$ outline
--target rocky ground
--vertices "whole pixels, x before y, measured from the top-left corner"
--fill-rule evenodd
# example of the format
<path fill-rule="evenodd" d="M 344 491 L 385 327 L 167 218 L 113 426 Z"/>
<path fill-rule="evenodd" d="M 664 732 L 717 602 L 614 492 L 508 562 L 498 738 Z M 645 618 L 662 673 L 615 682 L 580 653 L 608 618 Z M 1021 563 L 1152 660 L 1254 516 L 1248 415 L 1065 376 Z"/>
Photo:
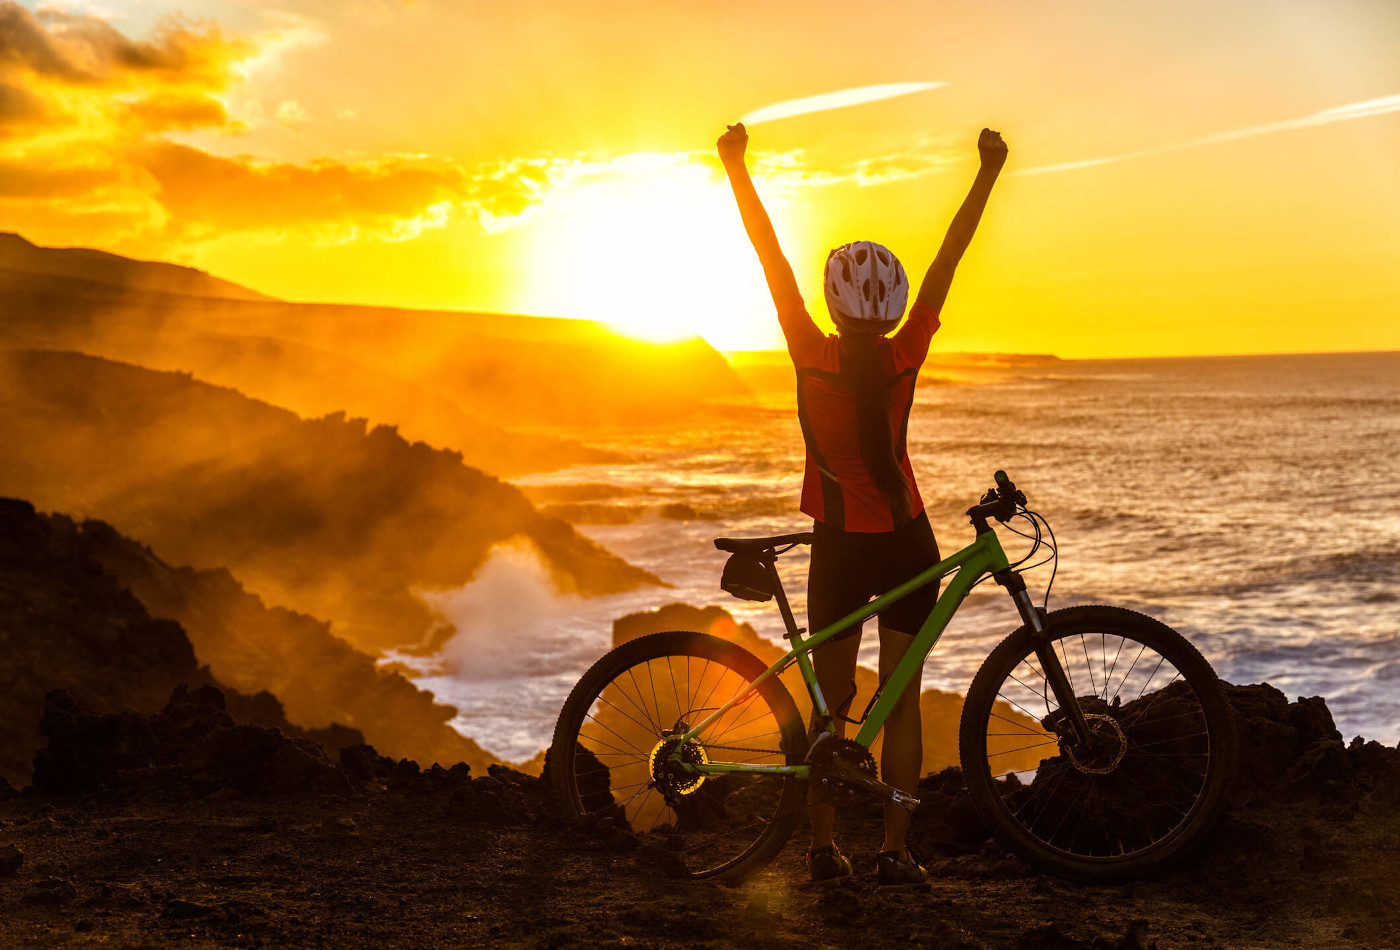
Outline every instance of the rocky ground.
<path fill-rule="evenodd" d="M 49 743 L 36 760 L 33 787 L 0 791 L 0 943 L 14 947 L 93 946 L 221 946 L 830 947 L 899 945 L 1034 950 L 1265 947 L 1375 948 L 1400 947 L 1400 751 L 1373 743 L 1343 744 L 1321 699 L 1290 702 L 1270 686 L 1231 688 L 1245 738 L 1242 776 L 1229 812 L 1206 847 L 1170 874 L 1121 886 L 1083 886 L 1033 873 L 989 842 L 970 814 L 956 769 L 926 778 L 914 840 L 936 875 L 927 893 L 881 896 L 870 873 L 879 820 L 876 808 L 853 809 L 843 817 L 843 841 L 861 873 L 850 886 L 819 896 L 805 884 L 799 841 L 790 845 L 768 870 L 739 888 L 681 879 L 669 853 L 623 833 L 588 831 L 563 822 L 542 780 L 496 766 L 486 776 L 386 759 L 364 745 L 345 748 L 334 761 L 315 743 L 232 721 L 215 689 L 179 690 L 158 714 L 89 714 L 64 693 L 49 694 L 42 726 Z"/>

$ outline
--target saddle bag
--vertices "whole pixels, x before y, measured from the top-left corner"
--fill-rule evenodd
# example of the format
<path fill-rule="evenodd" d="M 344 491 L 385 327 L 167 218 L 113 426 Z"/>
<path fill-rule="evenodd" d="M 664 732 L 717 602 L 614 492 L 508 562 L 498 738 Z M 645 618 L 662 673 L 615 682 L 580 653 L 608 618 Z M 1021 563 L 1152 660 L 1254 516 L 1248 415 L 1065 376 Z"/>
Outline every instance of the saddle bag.
<path fill-rule="evenodd" d="M 772 599 L 774 595 L 767 566 L 756 556 L 743 553 L 734 553 L 728 559 L 723 570 L 720 586 L 726 592 L 741 599 L 762 602 Z"/>

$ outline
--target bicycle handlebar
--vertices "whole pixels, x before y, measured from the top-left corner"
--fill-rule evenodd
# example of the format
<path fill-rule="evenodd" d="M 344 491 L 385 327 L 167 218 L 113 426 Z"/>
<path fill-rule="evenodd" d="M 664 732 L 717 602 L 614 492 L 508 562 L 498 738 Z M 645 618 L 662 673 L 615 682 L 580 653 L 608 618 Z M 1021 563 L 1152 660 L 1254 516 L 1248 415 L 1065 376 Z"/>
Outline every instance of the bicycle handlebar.
<path fill-rule="evenodd" d="M 997 486 L 984 493 L 978 504 L 968 509 L 966 513 L 979 533 L 986 529 L 986 518 L 991 517 L 1004 524 L 1014 516 L 1018 507 L 1026 504 L 1026 496 L 1014 485 L 1004 470 L 997 470 L 993 476 Z"/>

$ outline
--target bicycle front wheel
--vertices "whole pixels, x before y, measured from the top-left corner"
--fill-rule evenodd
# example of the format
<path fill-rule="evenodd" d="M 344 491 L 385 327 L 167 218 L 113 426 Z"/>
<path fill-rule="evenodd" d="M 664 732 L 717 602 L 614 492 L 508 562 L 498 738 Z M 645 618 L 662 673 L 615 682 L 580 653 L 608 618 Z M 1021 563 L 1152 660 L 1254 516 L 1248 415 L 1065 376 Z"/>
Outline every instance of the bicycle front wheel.
<path fill-rule="evenodd" d="M 604 656 L 579 680 L 560 713 L 549 755 L 550 777 L 567 816 L 611 821 L 677 853 L 693 876 L 739 881 L 771 861 L 790 837 L 805 803 L 806 781 L 789 775 L 744 773 L 698 775 L 671 763 L 676 749 L 687 764 L 770 766 L 801 764 L 806 754 L 806 733 L 793 699 L 776 676 L 748 689 L 767 667 L 752 654 L 730 642 L 697 632 L 662 632 L 627 642 Z M 690 742 L 678 738 L 738 697 L 738 701 Z"/>
<path fill-rule="evenodd" d="M 1042 869 L 1080 880 L 1114 882 L 1152 872 L 1178 859 L 1200 842 L 1221 809 L 1232 779 L 1238 743 L 1233 714 L 1217 676 L 1199 652 L 1181 635 L 1153 618 L 1115 606 L 1080 606 L 1048 613 L 1044 640 L 1024 626 L 1005 639 L 985 661 L 968 693 L 960 726 L 960 752 L 964 774 L 974 807 L 1004 845 Z M 1088 741 L 1078 740 L 1049 685 L 1044 667 L 1047 656 L 1062 667 L 1089 727 Z"/>

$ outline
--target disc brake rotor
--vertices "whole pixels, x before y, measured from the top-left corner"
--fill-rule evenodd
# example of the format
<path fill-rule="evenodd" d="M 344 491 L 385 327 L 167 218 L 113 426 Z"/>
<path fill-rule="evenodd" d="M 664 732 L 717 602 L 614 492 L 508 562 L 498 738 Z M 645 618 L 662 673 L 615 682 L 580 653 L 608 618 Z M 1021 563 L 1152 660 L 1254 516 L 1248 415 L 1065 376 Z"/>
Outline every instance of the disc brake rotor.
<path fill-rule="evenodd" d="M 1108 774 L 1116 768 L 1125 755 L 1127 742 L 1121 727 L 1117 720 L 1110 715 L 1092 713 L 1084 715 L 1091 732 L 1090 748 L 1084 748 L 1075 743 L 1066 743 L 1062 747 L 1076 769 L 1086 774 Z"/>

